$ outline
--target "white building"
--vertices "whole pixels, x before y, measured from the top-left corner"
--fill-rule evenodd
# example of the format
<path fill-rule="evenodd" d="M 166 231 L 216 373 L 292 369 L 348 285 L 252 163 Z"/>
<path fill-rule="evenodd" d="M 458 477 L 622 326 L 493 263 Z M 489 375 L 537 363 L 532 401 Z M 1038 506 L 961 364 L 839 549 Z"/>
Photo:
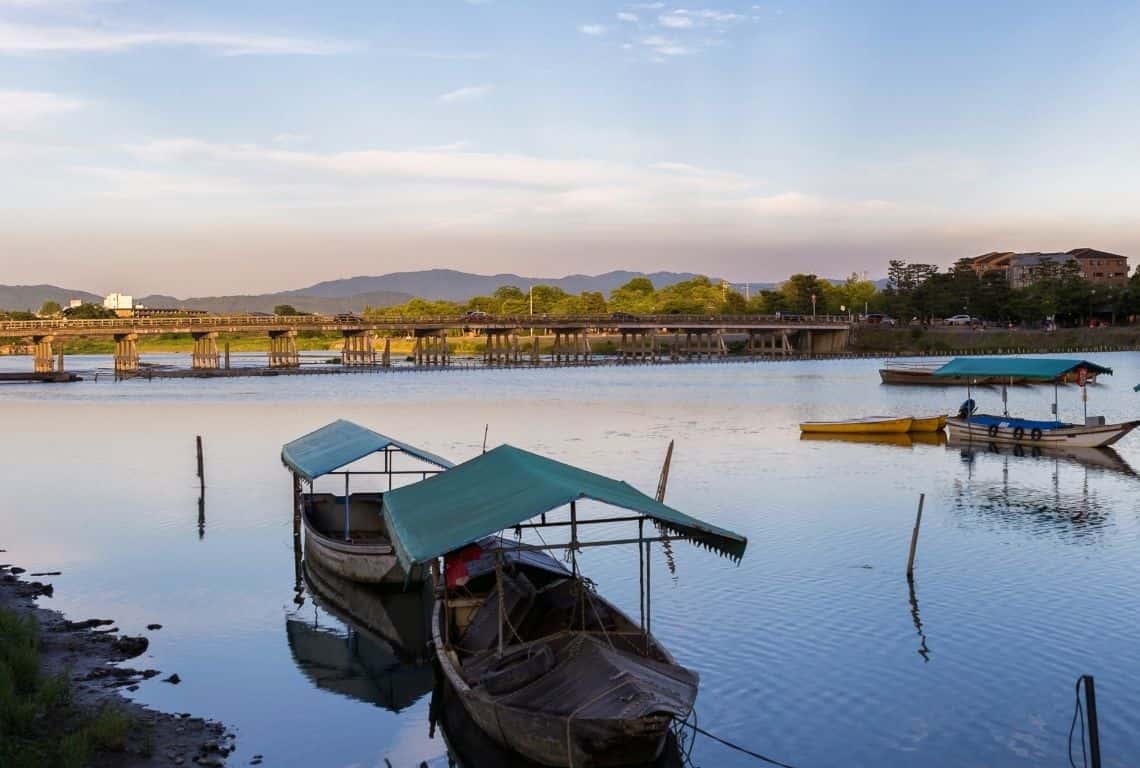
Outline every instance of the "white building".
<path fill-rule="evenodd" d="M 105 297 L 103 305 L 106 309 L 118 311 L 121 310 L 130 310 L 134 308 L 132 296 L 118 293 L 112 293 Z"/>

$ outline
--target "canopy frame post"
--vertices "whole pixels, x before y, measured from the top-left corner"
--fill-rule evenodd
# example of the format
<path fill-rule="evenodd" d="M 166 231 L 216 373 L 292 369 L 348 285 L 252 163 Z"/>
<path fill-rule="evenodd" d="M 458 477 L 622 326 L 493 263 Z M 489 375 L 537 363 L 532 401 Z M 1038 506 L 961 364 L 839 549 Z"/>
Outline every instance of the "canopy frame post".
<path fill-rule="evenodd" d="M 1059 422 L 1060 421 L 1059 414 L 1059 392 L 1058 394 L 1059 386 L 1055 380 L 1054 385 L 1054 396 L 1053 411 L 1054 419 Z"/>
<path fill-rule="evenodd" d="M 498 611 L 499 615 L 498 630 L 498 657 L 502 659 L 504 648 L 504 637 L 505 621 L 503 572 L 502 567 L 502 549 L 496 549 L 495 568 L 498 597 Z"/>
<path fill-rule="evenodd" d="M 345 516 L 344 531 L 344 541 L 350 541 L 350 506 L 349 483 L 349 479 L 350 473 L 346 472 L 345 475 L 345 487 L 344 492 L 345 496 L 344 505 Z"/>
<path fill-rule="evenodd" d="M 1003 416 L 1007 417 L 1009 416 L 1008 405 L 1008 392 L 1007 383 L 1003 381 L 1001 389 L 1003 412 Z"/>

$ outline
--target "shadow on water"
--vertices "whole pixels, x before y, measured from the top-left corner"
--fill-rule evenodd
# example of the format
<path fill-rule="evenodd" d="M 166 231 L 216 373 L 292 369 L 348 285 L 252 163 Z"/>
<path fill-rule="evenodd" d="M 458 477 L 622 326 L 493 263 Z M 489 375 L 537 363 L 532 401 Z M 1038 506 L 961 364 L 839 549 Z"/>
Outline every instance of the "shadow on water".
<path fill-rule="evenodd" d="M 920 645 L 917 653 L 928 663 L 931 659 L 931 652 L 927 644 L 927 640 L 920 614 L 915 584 L 913 580 L 908 580 L 909 590 L 909 600 L 911 616 L 917 633 L 920 639 Z"/>

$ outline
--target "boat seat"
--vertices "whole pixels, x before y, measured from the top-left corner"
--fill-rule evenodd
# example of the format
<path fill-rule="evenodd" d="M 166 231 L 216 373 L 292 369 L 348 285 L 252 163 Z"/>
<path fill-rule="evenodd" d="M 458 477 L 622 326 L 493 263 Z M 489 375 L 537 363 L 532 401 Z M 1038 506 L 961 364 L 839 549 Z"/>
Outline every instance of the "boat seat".
<path fill-rule="evenodd" d="M 498 645 L 500 620 L 499 585 L 495 586 L 473 616 L 457 646 L 461 652 L 474 653 L 489 650 Z M 511 627 L 518 628 L 534 604 L 536 589 L 524 573 L 512 574 L 505 571 L 502 573 L 503 599 L 503 611 Z M 504 639 L 512 642 L 507 634 Z"/>

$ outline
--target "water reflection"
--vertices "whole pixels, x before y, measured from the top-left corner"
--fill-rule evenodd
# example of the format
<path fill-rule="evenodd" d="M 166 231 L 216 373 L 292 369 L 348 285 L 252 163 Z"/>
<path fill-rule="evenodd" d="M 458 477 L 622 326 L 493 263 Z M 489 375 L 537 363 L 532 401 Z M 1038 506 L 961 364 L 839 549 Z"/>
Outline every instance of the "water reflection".
<path fill-rule="evenodd" d="M 385 593 L 335 577 L 307 563 L 302 568 L 303 584 L 313 598 L 314 605 L 311 616 L 303 616 L 299 610 L 286 618 L 287 639 L 294 662 L 318 688 L 398 712 L 412 705 L 431 690 L 434 678 L 431 667 L 426 661 L 426 640 L 427 594 L 418 589 L 409 592 Z M 322 626 L 322 611 L 335 617 L 343 627 L 331 622 Z"/>
<path fill-rule="evenodd" d="M 932 432 L 865 434 L 826 433 L 801 433 L 800 440 L 806 442 L 830 442 L 864 444 L 868 444 L 906 448 L 912 448 L 917 445 L 932 446 L 938 446 L 945 445 L 947 441 L 946 433 L 942 431 Z"/>
<path fill-rule="evenodd" d="M 1061 533 L 1066 541 L 1088 544 L 1109 522 L 1113 505 L 1089 484 L 1089 472 L 1103 472 L 1130 478 L 1136 478 L 1135 470 L 1113 449 L 1027 449 L 953 442 L 950 447 L 960 452 L 960 458 L 967 468 L 966 477 L 954 481 L 954 509 L 958 513 L 1036 532 Z M 1000 479 L 983 478 L 982 470 L 1000 465 Z"/>
<path fill-rule="evenodd" d="M 910 611 L 916 632 L 920 639 L 920 645 L 917 652 L 926 662 L 930 661 L 931 653 L 927 644 L 927 640 L 920 614 L 915 584 L 913 580 L 908 580 L 909 588 L 909 595 Z"/>

